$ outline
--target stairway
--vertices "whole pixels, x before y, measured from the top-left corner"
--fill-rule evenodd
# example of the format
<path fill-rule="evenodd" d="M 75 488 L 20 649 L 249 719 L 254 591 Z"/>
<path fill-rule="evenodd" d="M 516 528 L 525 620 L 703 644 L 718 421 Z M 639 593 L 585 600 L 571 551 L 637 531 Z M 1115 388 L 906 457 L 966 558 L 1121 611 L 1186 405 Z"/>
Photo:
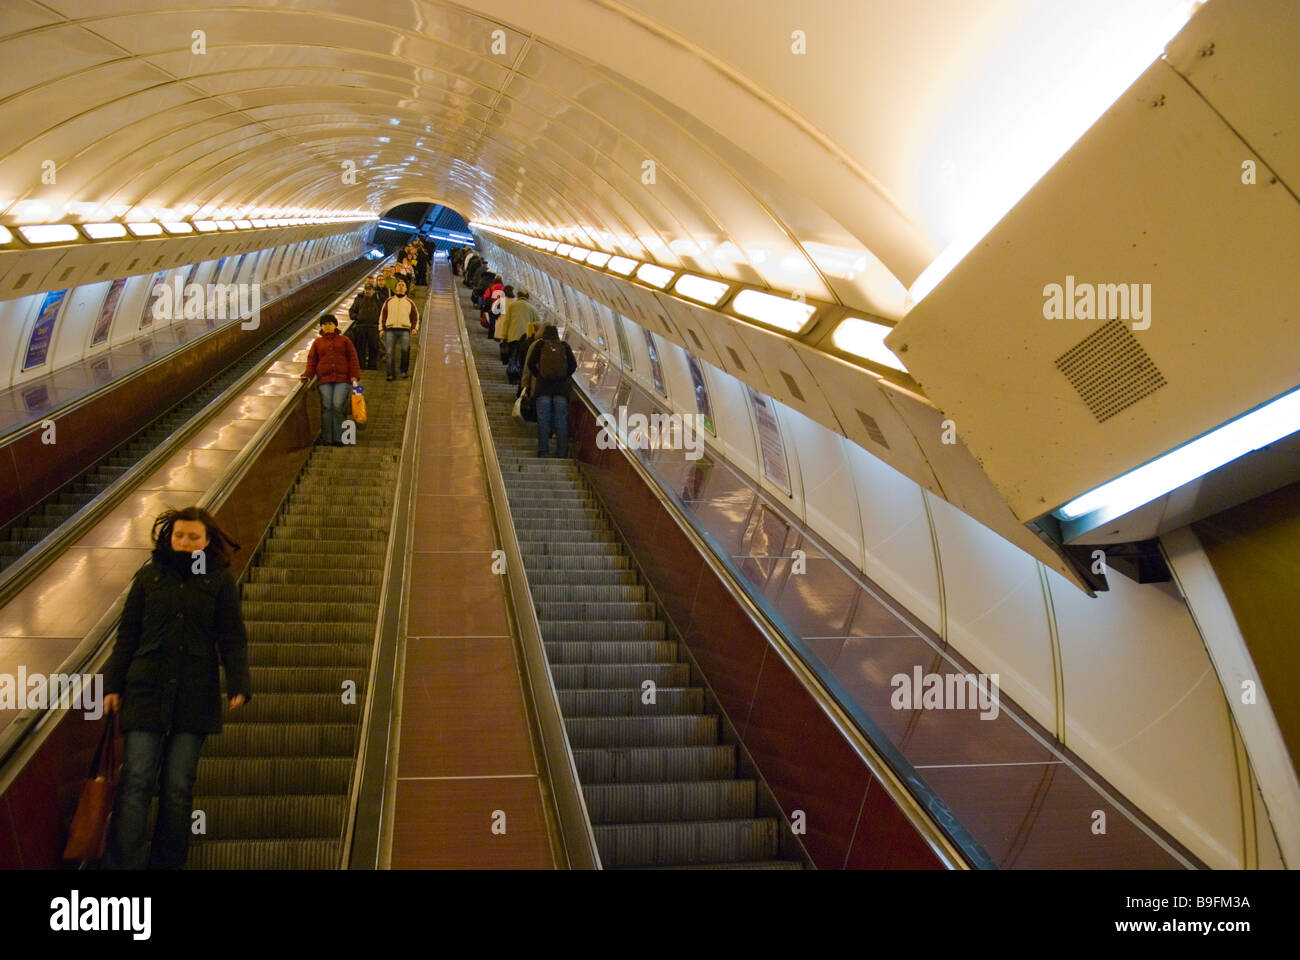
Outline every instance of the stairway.
<path fill-rule="evenodd" d="M 105 457 L 88 471 L 62 487 L 31 510 L 0 529 L 0 571 L 11 565 L 89 503 L 241 377 L 267 358 L 263 350 L 253 350 Z"/>
<path fill-rule="evenodd" d="M 269 536 L 242 582 L 242 609 L 248 635 L 254 699 L 234 712 L 226 710 L 224 732 L 207 740 L 199 765 L 193 807 L 206 813 L 207 834 L 192 839 L 187 869 L 336 869 L 342 866 L 343 836 L 365 701 L 394 489 L 412 380 L 387 381 L 382 369 L 362 372 L 370 424 L 357 432 L 355 447 L 314 447 Z M 413 339 L 410 368 L 414 371 L 417 344 Z M 350 682 L 355 690 L 345 703 L 344 688 Z M 422 303 L 425 289 L 415 291 Z"/>
<path fill-rule="evenodd" d="M 466 290 L 457 283 L 481 386 L 551 670 L 603 865 L 607 868 L 803 869 L 801 862 L 781 859 L 777 819 L 757 815 L 756 782 L 737 776 L 737 749 L 720 741 L 720 716 L 706 709 L 704 688 L 691 685 L 691 665 L 682 659 L 625 548 L 572 460 L 538 459 L 535 424 L 523 429 L 511 419 L 515 388 L 507 383 L 496 343 L 485 336 Z M 643 683 L 655 683 L 655 703 L 643 703 Z"/>

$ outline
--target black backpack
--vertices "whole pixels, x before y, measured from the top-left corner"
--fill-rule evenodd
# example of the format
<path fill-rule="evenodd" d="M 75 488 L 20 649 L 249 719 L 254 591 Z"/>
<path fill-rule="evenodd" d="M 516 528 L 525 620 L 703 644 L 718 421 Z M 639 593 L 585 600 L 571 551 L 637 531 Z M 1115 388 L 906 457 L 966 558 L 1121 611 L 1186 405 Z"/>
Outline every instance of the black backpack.
<path fill-rule="evenodd" d="M 540 378 L 548 381 L 563 380 L 568 376 L 567 359 L 564 342 L 557 340 L 543 340 L 539 347 L 539 364 L 538 368 Z"/>

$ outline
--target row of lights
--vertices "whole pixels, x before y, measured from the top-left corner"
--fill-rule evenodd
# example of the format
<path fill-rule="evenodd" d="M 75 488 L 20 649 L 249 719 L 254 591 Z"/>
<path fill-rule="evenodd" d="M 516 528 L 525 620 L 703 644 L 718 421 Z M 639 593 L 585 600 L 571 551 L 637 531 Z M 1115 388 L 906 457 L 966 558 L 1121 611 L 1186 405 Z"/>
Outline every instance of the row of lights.
<path fill-rule="evenodd" d="M 475 226 L 546 252 L 600 269 L 660 291 L 670 291 L 692 301 L 720 309 L 735 285 L 721 280 L 673 270 L 654 264 L 541 238 L 478 222 Z M 818 307 L 793 298 L 783 297 L 743 287 L 725 307 L 740 317 L 795 335 L 801 334 L 811 327 Z M 833 345 L 842 352 L 906 373 L 906 368 L 884 343 L 884 338 L 893 330 L 891 326 L 863 318 L 848 317 L 838 323 L 832 335 Z"/>
<path fill-rule="evenodd" d="M 84 238 L 94 241 L 118 239 L 130 236 L 145 238 L 167 235 L 182 235 L 334 223 L 361 222 L 378 219 L 373 216 L 323 216 L 290 218 L 221 220 L 106 222 L 73 224 L 69 223 L 21 225 L 13 228 L 25 243 L 34 246 L 76 242 Z M 8 245 L 15 239 L 13 230 L 0 225 L 0 245 Z"/>

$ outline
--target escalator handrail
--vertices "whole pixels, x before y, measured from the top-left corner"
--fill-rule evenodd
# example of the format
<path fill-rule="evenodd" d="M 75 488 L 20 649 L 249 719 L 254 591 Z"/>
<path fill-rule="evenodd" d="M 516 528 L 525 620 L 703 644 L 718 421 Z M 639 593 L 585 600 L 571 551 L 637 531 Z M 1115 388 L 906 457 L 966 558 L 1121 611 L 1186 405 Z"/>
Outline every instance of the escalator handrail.
<path fill-rule="evenodd" d="M 789 639 L 797 635 L 764 597 L 754 595 L 747 587 L 745 579 L 713 536 L 702 527 L 655 468 L 643 461 L 615 434 L 616 446 L 707 564 L 722 585 L 774 650 L 889 795 L 891 800 L 943 866 L 949 869 L 989 869 L 997 866 L 941 800 L 919 777 L 901 754 L 878 733 L 875 738 L 863 730 L 876 727 L 865 715 L 853 715 L 827 687 L 827 679 L 811 669 Z M 573 381 L 575 392 L 595 417 L 602 410 L 576 376 Z"/>
<path fill-rule="evenodd" d="M 302 394 L 311 388 L 314 381 L 299 383 L 287 394 L 198 502 L 211 512 L 218 510 L 296 406 Z M 27 708 L 0 732 L 0 796 L 21 771 L 27 759 L 39 746 L 36 736 L 42 740 L 55 725 L 50 718 L 65 711 L 60 708 Z M 59 667 L 59 674 L 84 673 L 97 664 L 102 664 L 110 653 L 122 607 L 129 592 L 129 586 L 122 590 L 103 617 L 92 627 Z M 300 324 L 281 344 L 276 352 L 281 352 L 307 332 L 317 319 L 313 316 L 310 321 Z M 349 281 L 342 294 L 333 300 L 325 312 L 333 310 L 355 290 L 355 281 Z"/>
<path fill-rule="evenodd" d="M 493 440 L 469 335 L 460 301 L 458 279 L 447 264 L 446 268 L 452 285 L 451 296 L 456 308 L 457 325 L 471 389 L 471 400 L 489 488 L 489 503 L 497 530 L 499 545 L 505 554 L 508 610 L 513 614 L 533 716 L 533 726 L 541 746 L 541 760 L 545 766 L 562 848 L 568 869 L 602 869 L 600 857 L 557 694 L 550 670 L 502 475 Z"/>

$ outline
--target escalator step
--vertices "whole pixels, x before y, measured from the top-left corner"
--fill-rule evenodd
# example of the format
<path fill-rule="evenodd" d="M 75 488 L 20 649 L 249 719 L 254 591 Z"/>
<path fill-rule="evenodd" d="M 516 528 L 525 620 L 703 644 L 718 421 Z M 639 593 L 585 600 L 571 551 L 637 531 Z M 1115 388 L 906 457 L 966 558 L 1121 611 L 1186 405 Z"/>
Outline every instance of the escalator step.
<path fill-rule="evenodd" d="M 593 829 L 603 864 L 611 868 L 650 865 L 675 865 L 746 861 L 762 861 L 775 859 L 778 853 L 777 821 L 771 818 L 749 819 L 608 824 L 595 825 Z"/>
<path fill-rule="evenodd" d="M 739 819 L 755 817 L 756 789 L 753 780 L 714 780 L 705 781 L 629 784 L 592 784 L 583 788 L 585 802 L 593 824 L 615 822 L 655 822 L 677 820 Z"/>

